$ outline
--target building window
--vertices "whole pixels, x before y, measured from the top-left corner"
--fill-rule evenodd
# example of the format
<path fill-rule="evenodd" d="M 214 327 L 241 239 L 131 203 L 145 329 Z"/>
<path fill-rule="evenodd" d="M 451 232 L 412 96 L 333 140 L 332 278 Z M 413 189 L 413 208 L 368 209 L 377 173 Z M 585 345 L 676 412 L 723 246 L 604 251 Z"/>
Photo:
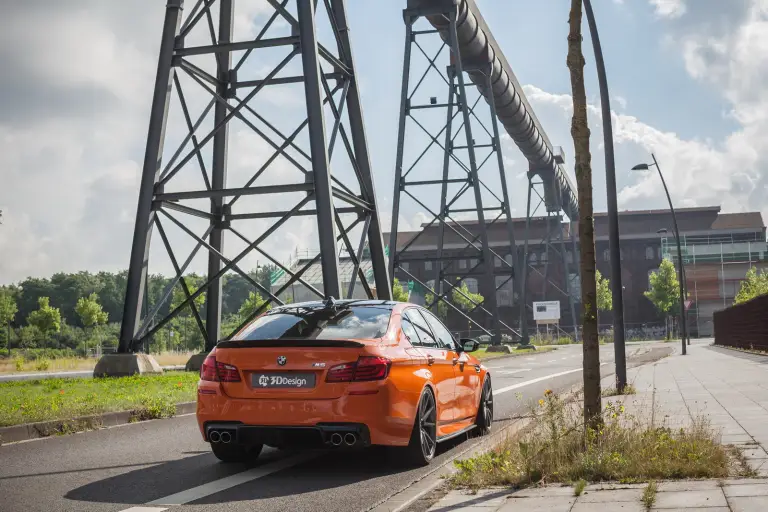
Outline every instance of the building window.
<path fill-rule="evenodd" d="M 649 291 L 651 288 L 651 275 L 656 272 L 658 272 L 659 269 L 652 269 L 648 271 L 648 282 L 647 287 Z"/>
<path fill-rule="evenodd" d="M 459 268 L 462 269 L 466 269 L 467 267 L 467 261 L 463 259 L 459 260 Z"/>
<path fill-rule="evenodd" d="M 514 265 L 513 260 L 513 255 L 511 254 L 507 254 L 505 257 L 505 261 L 510 265 Z"/>
<path fill-rule="evenodd" d="M 609 249 L 605 249 L 603 252 L 603 260 L 607 262 L 608 261 L 610 260 L 610 253 Z"/>
<path fill-rule="evenodd" d="M 494 256 L 494 266 L 497 267 L 501 267 L 501 259 L 497 257 Z"/>
<path fill-rule="evenodd" d="M 537 259 L 537 255 L 534 251 L 534 253 L 530 253 L 529 257 L 529 261 L 531 265 L 536 265 L 538 261 Z"/>
<path fill-rule="evenodd" d="M 662 258 L 662 249 L 660 246 L 658 249 L 658 259 L 661 260 Z"/>
<path fill-rule="evenodd" d="M 543 263 L 547 262 L 548 260 L 548 253 L 545 251 L 546 252 L 542 253 L 540 261 Z"/>
<path fill-rule="evenodd" d="M 424 267 L 426 271 L 431 271 L 433 267 L 432 266 L 432 261 L 426 261 L 425 260 Z"/>
<path fill-rule="evenodd" d="M 566 260 L 568 264 L 572 264 L 573 262 L 573 253 L 570 251 L 566 251 Z"/>
<path fill-rule="evenodd" d="M 403 271 L 409 271 L 409 263 L 407 262 L 403 262 L 399 264 L 401 265 L 400 266 Z"/>
<path fill-rule="evenodd" d="M 496 276 L 495 279 L 497 303 L 500 306 L 513 306 L 513 280 L 507 276 Z"/>
<path fill-rule="evenodd" d="M 649 247 L 646 248 L 646 250 L 645 254 L 646 260 L 653 260 L 654 258 L 654 248 L 649 246 Z"/>
<path fill-rule="evenodd" d="M 463 281 L 467 284 L 467 289 L 472 293 L 478 293 L 478 281 L 474 278 L 468 278 Z"/>
<path fill-rule="evenodd" d="M 470 268 L 474 268 L 478 263 L 478 259 L 471 259 L 470 262 Z"/>

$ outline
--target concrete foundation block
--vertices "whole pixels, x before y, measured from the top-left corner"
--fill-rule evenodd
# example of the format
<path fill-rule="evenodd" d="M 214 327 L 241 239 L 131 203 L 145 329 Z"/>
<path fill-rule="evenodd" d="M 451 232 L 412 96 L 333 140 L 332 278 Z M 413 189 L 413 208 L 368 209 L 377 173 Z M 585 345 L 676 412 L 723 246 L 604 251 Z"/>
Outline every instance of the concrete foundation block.
<path fill-rule="evenodd" d="M 488 354 L 489 353 L 511 353 L 512 349 L 507 345 L 490 345 L 487 349 Z"/>
<path fill-rule="evenodd" d="M 534 345 L 530 344 L 528 345 L 519 345 L 516 350 L 522 350 L 535 351 L 536 349 L 536 347 Z"/>
<path fill-rule="evenodd" d="M 97 363 L 93 373 L 94 377 L 119 377 L 135 375 L 135 374 L 158 375 L 163 373 L 162 369 L 155 359 L 150 354 L 108 354 L 103 356 Z"/>
<path fill-rule="evenodd" d="M 199 353 L 197 354 L 193 354 L 187 362 L 185 366 L 185 371 L 192 371 L 199 372 L 201 368 L 204 361 L 208 354 L 206 353 Z"/>

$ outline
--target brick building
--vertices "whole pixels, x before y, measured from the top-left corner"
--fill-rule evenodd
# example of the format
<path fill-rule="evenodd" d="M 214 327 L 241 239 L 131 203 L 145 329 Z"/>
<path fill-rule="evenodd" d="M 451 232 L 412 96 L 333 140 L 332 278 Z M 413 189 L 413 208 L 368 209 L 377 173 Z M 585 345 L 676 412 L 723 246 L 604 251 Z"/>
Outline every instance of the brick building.
<path fill-rule="evenodd" d="M 714 312 L 731 304 L 747 271 L 751 266 L 768 267 L 768 252 L 766 248 L 766 227 L 759 212 L 735 213 L 720 213 L 720 206 L 676 209 L 684 255 L 688 290 L 693 303 L 687 315 L 693 336 L 710 336 L 713 330 L 712 317 Z M 663 256 L 677 259 L 672 220 L 669 210 L 621 211 L 619 216 L 625 313 L 625 322 L 629 335 L 663 325 L 663 319 L 643 293 L 648 289 L 650 273 L 658 268 Z M 528 275 L 528 302 L 543 300 L 561 300 L 561 328 L 569 332 L 574 324 L 568 305 L 564 264 L 556 252 L 564 249 L 571 281 L 571 293 L 575 300 L 576 318 L 580 316 L 580 294 L 577 277 L 578 267 L 573 255 L 572 232 L 578 237 L 578 225 L 563 224 L 564 241 L 560 243 L 557 217 L 538 217 L 531 220 L 529 240 L 529 262 L 532 268 Z M 409 246 L 400 263 L 417 280 L 432 286 L 436 275 L 435 263 L 428 258 L 436 253 L 437 226 L 425 226 L 422 232 L 403 232 L 398 235 L 398 247 Z M 468 272 L 477 263 L 464 248 L 467 244 L 450 229 L 445 229 L 444 254 L 452 259 L 445 278 Z M 595 213 L 596 255 L 597 267 L 604 276 L 610 277 L 608 242 L 608 221 L 606 213 Z M 501 317 L 506 324 L 517 326 L 517 300 L 513 300 L 513 282 L 507 282 L 497 294 Z M 510 262 L 512 257 L 505 223 L 501 220 L 487 228 L 492 249 Z M 518 255 L 522 255 L 525 235 L 525 218 L 512 219 Z M 486 296 L 493 291 L 482 289 L 480 275 L 467 278 L 469 290 Z M 601 329 L 609 327 L 612 321 L 611 312 L 600 312 Z M 423 292 L 417 285 L 410 300 L 423 303 Z M 465 323 L 459 319 L 449 319 L 449 327 L 459 330 Z M 471 221 L 460 224 L 475 235 L 477 222 Z M 394 274 L 403 282 L 411 278 L 398 269 Z M 549 247 L 544 242 L 548 228 L 552 235 Z M 503 274 L 503 265 L 497 260 L 493 268 Z M 497 284 L 507 279 L 502 275 L 496 275 Z M 488 319 L 478 315 L 477 319 L 488 325 Z M 544 274 L 554 285 L 545 286 Z"/>

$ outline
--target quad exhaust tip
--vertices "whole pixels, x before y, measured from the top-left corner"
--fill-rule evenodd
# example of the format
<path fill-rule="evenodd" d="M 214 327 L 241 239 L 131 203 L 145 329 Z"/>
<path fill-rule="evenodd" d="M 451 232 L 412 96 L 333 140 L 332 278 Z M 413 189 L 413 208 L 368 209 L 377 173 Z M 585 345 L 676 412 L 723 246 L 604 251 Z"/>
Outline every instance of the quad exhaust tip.
<path fill-rule="evenodd" d="M 223 431 L 220 435 L 220 439 L 222 443 L 227 444 L 231 442 L 232 438 L 231 434 L 227 431 Z"/>
<path fill-rule="evenodd" d="M 220 432 L 213 430 L 209 432 L 209 438 L 210 442 L 215 443 L 216 443 L 220 442 L 221 438 Z"/>
<path fill-rule="evenodd" d="M 356 435 L 352 433 L 346 433 L 344 437 L 344 442 L 345 442 L 347 446 L 352 446 L 356 443 L 357 439 Z"/>
<path fill-rule="evenodd" d="M 330 439 L 331 443 L 333 446 L 337 446 L 341 445 L 343 439 L 342 438 L 341 434 L 337 433 L 333 433 Z"/>

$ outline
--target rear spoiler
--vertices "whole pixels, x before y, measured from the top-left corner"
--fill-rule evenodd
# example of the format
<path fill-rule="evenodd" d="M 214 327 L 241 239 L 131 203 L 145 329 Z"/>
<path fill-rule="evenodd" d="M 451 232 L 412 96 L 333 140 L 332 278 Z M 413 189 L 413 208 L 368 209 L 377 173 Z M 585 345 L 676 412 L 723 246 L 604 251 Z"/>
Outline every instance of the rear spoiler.
<path fill-rule="evenodd" d="M 362 343 L 348 340 L 328 340 L 308 339 L 304 340 L 278 339 L 269 339 L 265 340 L 224 340 L 217 343 L 216 347 L 222 349 L 251 348 L 364 348 L 366 345 Z"/>

